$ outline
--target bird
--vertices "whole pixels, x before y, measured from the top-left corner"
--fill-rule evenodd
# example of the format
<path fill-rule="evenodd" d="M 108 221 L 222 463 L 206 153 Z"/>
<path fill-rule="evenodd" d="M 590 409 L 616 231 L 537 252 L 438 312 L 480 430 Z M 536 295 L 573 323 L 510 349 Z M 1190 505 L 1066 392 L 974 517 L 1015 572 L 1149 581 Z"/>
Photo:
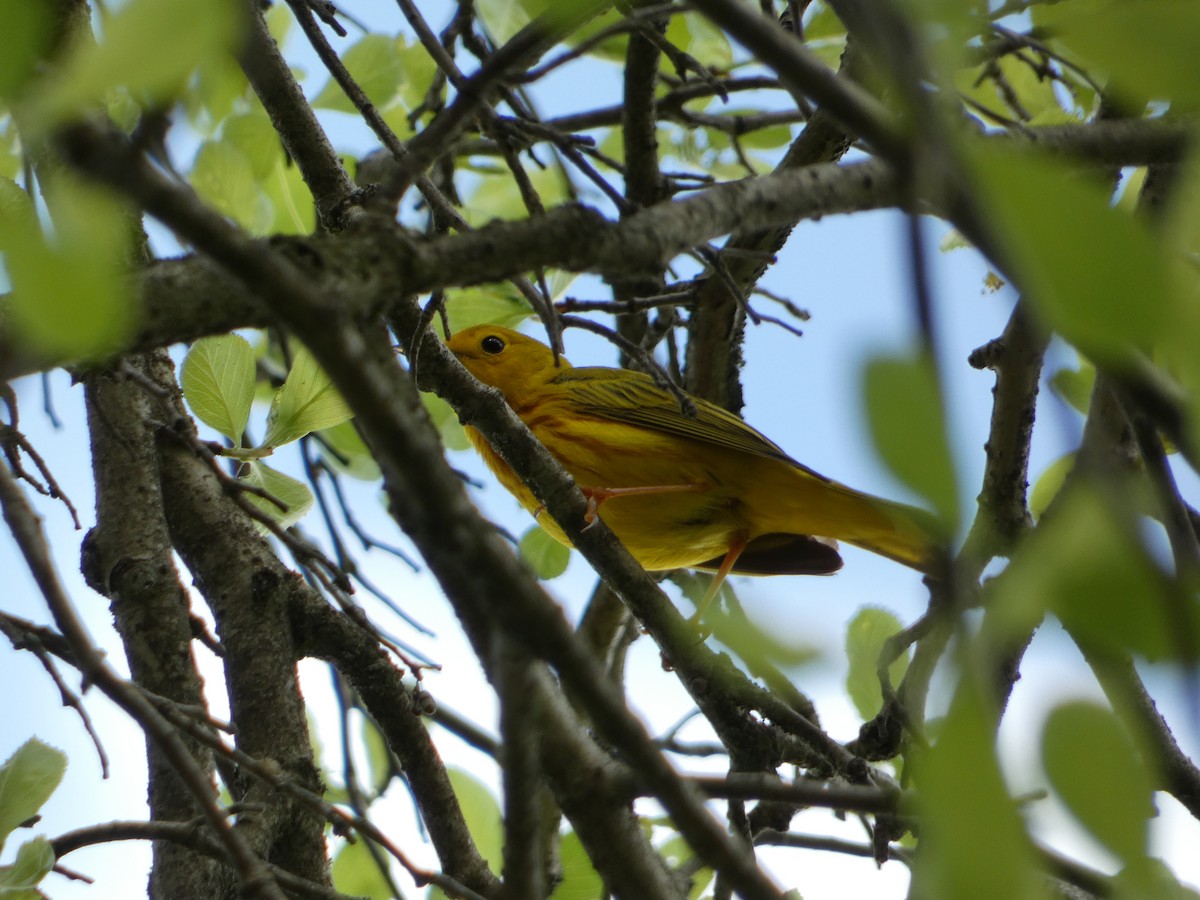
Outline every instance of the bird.
<path fill-rule="evenodd" d="M 483 324 L 459 330 L 447 339 L 447 347 L 477 380 L 498 390 L 519 418 L 574 479 L 587 499 L 586 528 L 599 516 L 646 571 L 698 569 L 717 573 L 693 617 L 698 620 L 728 574 L 831 574 L 843 567 L 837 541 L 860 547 L 927 574 L 934 574 L 939 556 L 935 520 L 928 512 L 851 489 L 806 467 L 736 415 L 699 397 L 691 397 L 692 411 L 686 410 L 679 397 L 642 372 L 606 367 L 575 367 L 537 339 L 505 327 Z M 477 429 L 466 425 L 467 437 L 496 477 L 558 542 L 572 544 L 559 524 L 543 514 L 543 505 Z"/>

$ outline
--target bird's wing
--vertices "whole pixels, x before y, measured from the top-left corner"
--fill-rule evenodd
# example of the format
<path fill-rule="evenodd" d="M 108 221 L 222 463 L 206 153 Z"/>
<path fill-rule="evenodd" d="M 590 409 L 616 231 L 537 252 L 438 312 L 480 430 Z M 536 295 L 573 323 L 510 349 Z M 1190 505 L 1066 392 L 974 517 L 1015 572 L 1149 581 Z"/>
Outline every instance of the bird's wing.
<path fill-rule="evenodd" d="M 597 367 L 564 370 L 551 384 L 569 391 L 573 405 L 583 414 L 637 426 L 733 450 L 781 460 L 802 469 L 823 481 L 827 479 L 796 462 L 781 448 L 735 415 L 714 404 L 695 397 L 696 416 L 689 416 L 683 412 L 677 396 L 655 384 L 648 375 L 624 370 Z"/>

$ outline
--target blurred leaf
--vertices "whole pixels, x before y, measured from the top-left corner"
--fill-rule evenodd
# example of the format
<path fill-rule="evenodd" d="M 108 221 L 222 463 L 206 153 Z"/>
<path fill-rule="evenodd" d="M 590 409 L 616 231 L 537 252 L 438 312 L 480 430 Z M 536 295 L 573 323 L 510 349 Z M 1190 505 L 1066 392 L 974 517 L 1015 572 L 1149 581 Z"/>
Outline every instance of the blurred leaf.
<path fill-rule="evenodd" d="M 846 681 L 847 690 L 860 716 L 865 720 L 875 716 L 882 708 L 882 695 L 877 670 L 883 645 L 889 638 L 903 630 L 901 622 L 888 610 L 867 607 L 858 611 L 848 625 L 845 645 L 849 664 Z M 900 683 L 908 667 L 909 655 L 905 651 L 890 665 L 888 670 L 893 688 Z"/>
<path fill-rule="evenodd" d="M 35 888 L 52 869 L 57 859 L 49 840 L 38 836 L 22 844 L 18 851 L 13 865 L 0 867 L 0 897 L 4 900 L 41 900 L 45 896 Z"/>
<path fill-rule="evenodd" d="M 478 324 L 495 324 L 514 329 L 534 314 L 531 307 L 511 286 L 503 284 L 489 284 L 476 287 L 447 290 L 446 311 L 452 331 L 456 332 Z"/>
<path fill-rule="evenodd" d="M 253 178 L 262 182 L 284 158 L 284 151 L 279 136 L 266 113 L 259 108 L 256 112 L 231 116 L 224 122 L 221 133 L 221 142 L 239 150 L 248 161 Z"/>
<path fill-rule="evenodd" d="M 1096 373 L 1095 366 L 1081 357 L 1079 369 L 1062 368 L 1056 371 L 1049 379 L 1049 384 L 1054 391 L 1080 413 L 1086 415 L 1089 411 Z"/>
<path fill-rule="evenodd" d="M 1043 897 L 1026 831 L 1001 776 L 994 745 L 994 716 L 973 676 L 968 673 L 961 679 L 935 746 L 911 760 L 910 768 L 921 799 L 921 853 L 917 855 L 913 873 L 912 895 L 979 900 L 1007 900 Z"/>
<path fill-rule="evenodd" d="M 1005 119 L 1019 119 L 1029 124 L 1054 124 L 1077 123 L 1079 119 L 1062 108 L 1055 90 L 1055 81 L 1042 71 L 1036 69 L 1036 63 L 1016 54 L 1009 54 L 985 64 L 955 72 L 955 84 L 963 96 L 998 114 Z M 1015 103 L 1019 108 L 1015 110 L 1011 104 Z"/>
<path fill-rule="evenodd" d="M 51 6 L 40 3 L 32 3 L 27 0 L 0 0 L 0 22 L 4 23 L 4 52 L 0 54 L 0 99 L 8 100 L 18 94 L 25 84 L 34 74 L 37 62 L 44 58 L 49 48 L 53 34 Z"/>
<path fill-rule="evenodd" d="M 424 102 L 438 70 L 437 64 L 421 44 L 416 43 L 411 46 L 404 46 L 398 51 L 401 69 L 404 75 L 398 96 L 401 104 L 408 111 L 412 111 Z M 405 130 L 412 131 L 411 124 Z"/>
<path fill-rule="evenodd" d="M 423 393 L 421 397 L 434 425 L 440 433 L 443 443 L 447 449 L 460 451 L 470 449 L 471 444 L 458 418 L 457 414 L 447 403 L 431 393 Z"/>
<path fill-rule="evenodd" d="M 470 832 L 480 853 L 494 872 L 501 869 L 503 858 L 503 834 L 501 810 L 493 794 L 481 781 L 460 768 L 451 767 L 446 771 Z"/>
<path fill-rule="evenodd" d="M 376 793 L 380 793 L 386 788 L 393 773 L 392 757 L 385 739 L 376 723 L 367 717 L 363 717 L 361 731 L 368 767 L 369 784 Z"/>
<path fill-rule="evenodd" d="M 197 153 L 189 178 L 198 195 L 253 235 L 261 236 L 268 234 L 273 218 L 273 212 L 256 179 L 251 162 L 242 151 L 231 143 L 223 140 L 204 142 Z"/>
<path fill-rule="evenodd" d="M 278 447 L 302 437 L 310 432 L 332 427 L 351 418 L 353 414 L 326 374 L 305 347 L 300 346 L 296 352 L 286 382 L 276 393 L 268 418 L 267 434 L 262 446 Z"/>
<path fill-rule="evenodd" d="M 1151 235 L 1144 222 L 1112 208 L 1107 188 L 1071 170 L 1061 161 L 991 146 L 974 146 L 971 152 L 973 185 L 1019 285 L 1048 323 L 1088 356 L 1119 360 L 1131 347 L 1150 348 L 1167 325 L 1170 298 L 1167 259 L 1157 239 Z"/>
<path fill-rule="evenodd" d="M 1046 467 L 1035 483 L 1029 495 L 1028 504 L 1031 515 L 1035 520 L 1039 520 L 1061 489 L 1066 477 L 1075 465 L 1076 457 L 1074 451 L 1061 456 Z"/>
<path fill-rule="evenodd" d="M 1127 498 L 1131 508 L 1123 510 L 1102 499 L 1089 485 L 1079 484 L 1018 548 L 997 586 L 1000 593 L 992 608 L 1021 627 L 1048 611 L 1055 613 L 1070 631 L 1107 652 L 1132 652 L 1153 660 L 1165 659 L 1180 646 L 1182 635 L 1175 633 L 1179 623 L 1170 622 L 1163 575 L 1153 565 L 1137 537 L 1133 497 Z"/>
<path fill-rule="evenodd" d="M 388 883 L 367 846 L 367 838 L 359 836 L 355 843 L 345 842 L 333 860 L 331 872 L 335 889 L 344 895 L 371 898 L 371 900 L 390 900 L 394 896 Z"/>
<path fill-rule="evenodd" d="M 391 38 L 381 34 L 368 34 L 345 51 L 341 58 L 347 70 L 372 103 L 379 108 L 387 106 L 395 96 L 404 76 L 403 65 L 399 52 L 404 46 L 403 38 Z M 313 107 L 355 113 L 357 109 L 332 76 L 312 102 Z"/>
<path fill-rule="evenodd" d="M 287 506 L 286 512 L 269 500 L 248 494 L 249 500 L 284 529 L 290 527 L 302 518 L 313 506 L 314 497 L 307 484 L 277 470 L 260 461 L 249 461 L 241 478 L 247 482 L 263 489 Z M 254 523 L 262 529 L 261 523 Z"/>
<path fill-rule="evenodd" d="M 732 47 L 722 31 L 711 24 L 707 18 L 695 12 L 688 12 L 681 15 L 672 15 L 665 35 L 668 41 L 697 60 L 701 64 L 719 71 L 728 71 L 733 63 Z"/>
<path fill-rule="evenodd" d="M 281 157 L 262 185 L 263 190 L 274 212 L 274 217 L 269 230 L 272 235 L 310 235 L 316 227 L 315 201 L 298 167 L 292 164 L 286 164 Z"/>
<path fill-rule="evenodd" d="M 574 831 L 569 831 L 560 837 L 559 854 L 563 878 L 551 895 L 551 900 L 595 900 L 604 894 L 604 884 Z"/>
<path fill-rule="evenodd" d="M 932 365 L 924 358 L 877 357 L 868 363 L 865 372 L 865 391 L 871 428 L 877 450 L 884 461 L 901 481 L 929 501 L 951 533 L 956 529 L 959 515 L 957 482 L 950 452 L 941 398 Z"/>
<path fill-rule="evenodd" d="M 524 533 L 519 542 L 519 551 L 521 556 L 540 580 L 551 580 L 560 576 L 566 571 L 570 558 L 570 549 L 554 539 L 539 525 L 535 525 Z"/>
<path fill-rule="evenodd" d="M 0 767 L 0 850 L 15 828 L 35 816 L 60 783 L 67 766 L 66 754 L 32 737 L 19 747 Z"/>
<path fill-rule="evenodd" d="M 0 252 L 10 252 L 21 249 L 25 242 L 18 236 L 36 233 L 39 228 L 37 214 L 33 203 L 28 194 L 12 179 L 0 176 L 0 236 Z"/>
<path fill-rule="evenodd" d="M 185 92 L 181 99 L 191 124 L 199 129 L 207 136 L 211 136 L 220 124 L 230 116 L 239 100 L 248 96 L 250 88 L 248 79 L 244 71 L 231 56 L 222 55 L 203 59 L 197 71 L 192 89 Z"/>
<path fill-rule="evenodd" d="M 12 320 L 21 333 L 41 351 L 74 359 L 102 356 L 118 348 L 133 327 L 133 307 L 124 278 L 131 223 L 117 199 L 100 189 L 64 176 L 56 178 L 49 204 L 54 214 L 54 233 L 44 238 L 38 229 L 29 227 L 27 213 L 14 206 L 6 210 L 17 215 L 16 223 L 0 218 L 0 232 L 8 232 L 6 262 L 13 287 Z"/>
<path fill-rule="evenodd" d="M 1193 0 L 1139 0 L 1135 3 L 1116 0 L 1102 5 L 1067 3 L 1056 14 L 1052 33 L 1058 42 L 1080 57 L 1093 76 L 1109 74 L 1113 80 L 1108 88 L 1134 104 L 1143 104 L 1148 100 L 1172 101 L 1174 111 L 1195 110 L 1200 104 L 1200 85 L 1195 77 L 1195 50 L 1200 44 L 1200 18 Z"/>
<path fill-rule="evenodd" d="M 1153 858 L 1143 858 L 1132 861 L 1114 877 L 1112 887 L 1112 900 L 1143 900 L 1148 897 L 1157 900 L 1200 900 L 1200 893 L 1181 884 L 1175 876 L 1161 860 Z"/>
<path fill-rule="evenodd" d="M 529 213 L 517 184 L 505 169 L 500 175 L 481 178 L 476 189 L 465 199 L 464 210 L 465 217 L 473 227 L 479 227 L 493 220 L 500 219 L 510 220 L 527 218 Z M 545 208 L 550 208 L 569 199 L 566 183 L 560 170 L 556 166 L 531 170 L 527 174 L 531 185 Z"/>
<path fill-rule="evenodd" d="M 114 8 L 106 20 L 102 42 L 96 43 L 80 42 L 31 103 L 30 116 L 39 128 L 50 128 L 81 113 L 88 105 L 101 102 L 109 90 L 120 85 L 155 102 L 165 102 L 181 90 L 189 74 L 205 59 L 232 53 L 245 11 L 233 0 L 209 0 L 203 4 L 185 0 L 132 0 Z"/>
<path fill-rule="evenodd" d="M 248 341 L 235 333 L 220 336 L 203 338 L 195 342 L 187 353 L 181 368 L 181 385 L 186 399 L 194 414 L 207 425 L 230 439 L 234 446 L 240 445 L 248 419 L 255 388 L 255 353 Z"/>
<path fill-rule="evenodd" d="M 1144 856 L 1147 848 L 1147 819 L 1156 813 L 1151 798 L 1153 784 L 1142 758 L 1120 720 L 1109 709 L 1087 702 L 1077 701 L 1061 705 L 1052 711 L 1044 727 L 1042 738 L 1042 763 L 1053 787 L 1080 823 L 1097 839 L 1127 864 Z"/>
<path fill-rule="evenodd" d="M 347 421 L 321 431 L 322 438 L 329 445 L 329 449 L 322 448 L 322 456 L 335 470 L 359 480 L 376 481 L 381 477 L 380 469 L 352 421 Z"/>

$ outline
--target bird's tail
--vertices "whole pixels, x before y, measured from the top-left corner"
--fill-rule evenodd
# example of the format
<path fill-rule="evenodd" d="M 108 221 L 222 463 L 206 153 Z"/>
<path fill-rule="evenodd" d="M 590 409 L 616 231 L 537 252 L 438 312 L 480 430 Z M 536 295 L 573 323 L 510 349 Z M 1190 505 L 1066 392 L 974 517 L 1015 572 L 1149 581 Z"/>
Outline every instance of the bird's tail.
<path fill-rule="evenodd" d="M 788 531 L 837 540 L 871 551 L 927 574 L 938 574 L 942 557 L 940 531 L 936 518 L 926 511 L 859 492 L 798 466 L 794 470 L 797 482 L 787 505 Z"/>

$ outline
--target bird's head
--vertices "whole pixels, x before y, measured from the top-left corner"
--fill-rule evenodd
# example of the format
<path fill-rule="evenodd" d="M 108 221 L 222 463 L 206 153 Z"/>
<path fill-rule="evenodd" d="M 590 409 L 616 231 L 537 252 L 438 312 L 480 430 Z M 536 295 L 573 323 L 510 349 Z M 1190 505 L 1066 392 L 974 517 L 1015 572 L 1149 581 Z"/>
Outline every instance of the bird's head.
<path fill-rule="evenodd" d="M 496 388 L 512 403 L 523 390 L 540 385 L 556 375 L 560 369 L 570 368 L 570 363 L 560 356 L 556 362 L 552 350 L 544 344 L 513 330 L 493 325 L 480 325 L 458 331 L 446 341 L 447 346 L 467 369 L 480 381 Z"/>

